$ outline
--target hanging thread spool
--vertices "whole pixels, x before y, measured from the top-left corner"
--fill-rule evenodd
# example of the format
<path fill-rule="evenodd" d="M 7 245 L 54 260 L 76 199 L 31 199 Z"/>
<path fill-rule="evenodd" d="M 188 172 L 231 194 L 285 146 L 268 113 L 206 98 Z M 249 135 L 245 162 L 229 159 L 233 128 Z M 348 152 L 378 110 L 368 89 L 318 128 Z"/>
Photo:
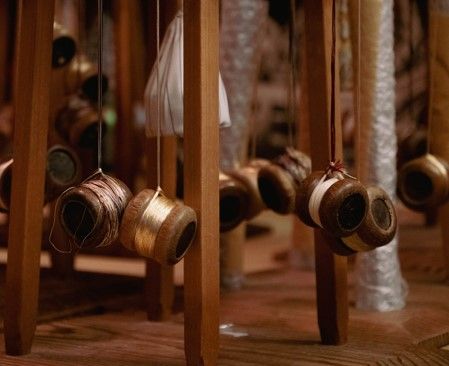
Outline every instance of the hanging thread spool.
<path fill-rule="evenodd" d="M 343 174 L 336 172 L 328 175 L 325 171 L 317 171 L 310 174 L 300 185 L 297 191 L 296 204 L 296 212 L 299 218 L 307 225 L 314 227 L 320 227 L 326 230 L 335 236 L 341 237 L 350 235 L 357 230 L 365 218 L 367 212 L 368 202 L 368 196 L 365 188 L 358 180 L 351 178 L 346 178 Z"/>
<path fill-rule="evenodd" d="M 266 208 L 266 206 L 263 200 L 259 191 L 258 182 L 258 175 L 261 168 L 269 165 L 271 163 L 267 160 L 263 159 L 253 159 L 245 166 L 227 173 L 240 182 L 244 185 L 248 194 L 248 205 L 246 214 L 245 219 L 250 220 L 255 217 Z"/>
<path fill-rule="evenodd" d="M 280 156 L 270 164 L 261 168 L 258 177 L 258 185 L 261 196 L 267 207 L 280 214 L 287 214 L 293 212 L 295 207 L 296 191 L 300 183 L 310 174 L 311 168 L 311 159 L 305 154 L 292 148 L 287 148 L 286 153 Z"/>
<path fill-rule="evenodd" d="M 366 252 L 383 246 L 389 244 L 396 234 L 397 226 L 397 218 L 393 202 L 385 191 L 379 187 L 372 186 L 367 188 L 368 198 L 368 208 L 366 217 L 355 233 L 349 236 L 341 238 L 340 243 L 354 252 Z"/>
<path fill-rule="evenodd" d="M 136 252 L 142 256 L 153 259 L 161 264 L 172 265 L 180 261 L 184 256 L 191 245 L 196 232 L 197 222 L 195 211 L 191 208 L 179 202 L 174 201 L 164 196 L 162 192 L 149 189 L 144 189 L 130 201 L 125 211 L 120 228 L 120 241 L 128 249 Z"/>
<path fill-rule="evenodd" d="M 63 26 L 58 23 L 54 22 L 53 27 L 53 34 L 52 57 L 52 64 L 53 68 L 59 68 L 64 66 L 68 64 L 73 58 L 76 52 L 77 47 L 76 43 L 74 39 Z"/>
<path fill-rule="evenodd" d="M 225 232 L 233 229 L 243 222 L 247 214 L 249 199 L 248 192 L 244 185 L 238 180 L 221 172 L 219 174 L 219 205 L 220 231 Z"/>
<path fill-rule="evenodd" d="M 98 90 L 97 86 L 99 81 L 98 67 L 94 63 L 90 62 L 85 55 L 79 55 L 73 59 L 68 68 L 65 77 L 65 90 L 66 94 L 72 94 L 80 92 L 91 101 L 96 101 L 98 98 Z M 102 89 L 104 95 L 108 89 L 108 78 L 105 74 L 101 75 Z"/>
<path fill-rule="evenodd" d="M 425 156 L 412 160 L 404 165 L 399 172 L 398 179 L 398 196 L 405 205 L 413 210 L 424 211 L 430 208 L 438 206 L 447 201 L 449 197 L 449 165 L 444 159 L 427 153 Z"/>
<path fill-rule="evenodd" d="M 81 180 L 81 163 L 75 151 L 65 146 L 59 145 L 55 145 L 49 149 L 47 153 L 46 172 L 45 197 L 45 201 L 48 202 L 54 199 L 68 188 L 79 183 Z"/>
<path fill-rule="evenodd" d="M 12 174 L 12 167 L 13 159 L 10 159 L 0 164 L 0 212 L 8 212 L 10 205 L 11 184 Z"/>
<path fill-rule="evenodd" d="M 64 108 L 59 113 L 55 122 L 56 128 L 60 135 L 73 146 L 83 148 L 97 148 L 99 125 L 100 124 L 98 110 L 89 101 L 82 99 L 77 96 L 73 96 L 68 101 Z M 101 124 L 103 125 L 102 134 L 106 132 L 104 121 L 102 119 Z"/>
<path fill-rule="evenodd" d="M 59 198 L 56 206 L 55 215 L 59 220 L 64 231 L 70 237 L 77 248 L 95 248 L 110 245 L 118 238 L 120 223 L 126 207 L 131 198 L 131 193 L 124 183 L 117 179 L 104 174 L 100 171 L 79 185 L 68 189 Z"/>

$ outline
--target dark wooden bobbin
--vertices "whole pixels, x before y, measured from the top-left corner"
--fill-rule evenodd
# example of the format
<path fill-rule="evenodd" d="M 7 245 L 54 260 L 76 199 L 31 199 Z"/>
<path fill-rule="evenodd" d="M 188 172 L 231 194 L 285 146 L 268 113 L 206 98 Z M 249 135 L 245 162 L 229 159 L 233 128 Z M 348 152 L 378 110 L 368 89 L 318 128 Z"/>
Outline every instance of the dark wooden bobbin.
<path fill-rule="evenodd" d="M 313 220 L 310 211 L 309 202 L 313 194 L 325 173 L 322 171 L 315 171 L 308 176 L 300 185 L 297 191 L 296 204 L 296 212 L 299 218 L 307 225 L 314 227 L 321 227 L 326 230 L 334 236 L 341 237 L 350 235 L 357 230 L 365 218 L 368 206 L 368 196 L 365 187 L 358 180 L 350 178 L 346 178 L 339 173 L 333 175 L 329 179 L 334 178 L 338 180 L 328 188 L 323 195 L 317 212 L 321 225 Z"/>
<path fill-rule="evenodd" d="M 45 192 L 45 201 L 47 202 L 51 201 L 60 195 L 65 190 L 70 187 L 80 183 L 82 176 L 82 169 L 80 159 L 75 151 L 66 146 L 56 145 L 50 148 L 47 153 L 46 173 Z"/>
<path fill-rule="evenodd" d="M 77 96 L 73 96 L 68 99 L 67 103 L 60 111 L 55 122 L 58 133 L 74 147 L 83 148 L 96 148 L 98 141 L 99 119 L 97 108 L 92 103 Z M 102 133 L 105 134 L 106 130 L 104 121 L 102 121 Z"/>
<path fill-rule="evenodd" d="M 398 175 L 398 195 L 405 206 L 414 210 L 421 211 L 425 211 L 430 208 L 438 206 L 446 202 L 449 197 L 449 166 L 445 160 L 439 157 L 427 153 L 425 156 L 412 160 L 402 166 Z"/>
<path fill-rule="evenodd" d="M 126 208 L 120 227 L 120 241 L 126 248 L 137 253 L 142 256 L 153 259 L 161 264 L 168 265 L 172 265 L 178 262 L 184 257 L 191 245 L 196 232 L 197 222 L 196 212 L 191 208 L 179 202 L 171 200 L 159 193 L 155 198 L 156 191 L 149 189 L 144 189 L 131 200 Z"/>
<path fill-rule="evenodd" d="M 411 160 L 423 156 L 427 153 L 428 139 L 428 133 L 427 128 L 422 127 L 415 130 L 409 135 L 399 144 L 398 149 L 398 159 L 399 167 Z"/>
<path fill-rule="evenodd" d="M 89 61 L 85 55 L 79 55 L 74 58 L 67 69 L 65 77 L 65 92 L 67 95 L 81 92 L 81 94 L 92 101 L 96 101 L 98 98 L 98 86 L 99 78 L 97 65 Z M 107 92 L 108 88 L 108 78 L 103 73 L 102 78 L 102 91 L 104 95 Z"/>
<path fill-rule="evenodd" d="M 60 24 L 55 22 L 53 26 L 53 34 L 52 57 L 52 64 L 53 68 L 58 68 L 62 67 L 66 65 L 72 60 L 76 53 L 77 47 L 75 40 L 64 27 Z"/>
<path fill-rule="evenodd" d="M 250 220 L 257 216 L 261 212 L 266 208 L 265 202 L 263 200 L 259 191 L 258 182 L 258 175 L 261 168 L 269 165 L 271 163 L 267 160 L 263 159 L 254 159 L 245 166 L 232 171 L 227 174 L 232 177 L 241 182 L 245 187 L 248 193 L 248 206 L 245 218 L 246 220 Z"/>
<path fill-rule="evenodd" d="M 11 186 L 12 176 L 12 169 L 13 159 L 10 159 L 0 164 L 0 212 L 8 212 L 10 205 Z"/>
<path fill-rule="evenodd" d="M 393 202 L 385 191 L 379 187 L 372 186 L 367 188 L 368 198 L 369 198 L 368 209 L 365 219 L 359 227 L 356 232 L 349 236 L 341 238 L 338 242 L 343 246 L 342 251 L 349 250 L 353 252 L 363 252 L 370 251 L 388 244 L 395 236 L 397 228 L 397 218 Z M 342 254 L 338 252 L 336 254 Z"/>
<path fill-rule="evenodd" d="M 296 191 L 300 183 L 310 174 L 311 168 L 311 159 L 305 154 L 292 148 L 287 148 L 285 153 L 272 161 L 272 163 L 261 168 L 258 177 L 258 185 L 261 196 L 267 207 L 280 214 L 288 214 L 293 212 L 295 207 Z"/>
<path fill-rule="evenodd" d="M 119 225 L 126 207 L 132 196 L 132 194 L 124 183 L 111 177 L 101 173 L 75 187 L 70 188 L 62 194 L 57 202 L 55 214 L 59 220 L 64 231 L 73 241 L 76 246 L 80 248 L 92 248 L 109 245 L 117 239 L 119 234 Z"/>
<path fill-rule="evenodd" d="M 220 229 L 221 232 L 225 232 L 233 229 L 243 222 L 247 216 L 247 213 L 249 201 L 249 196 L 246 187 L 238 180 L 226 174 L 219 172 L 219 207 Z"/>

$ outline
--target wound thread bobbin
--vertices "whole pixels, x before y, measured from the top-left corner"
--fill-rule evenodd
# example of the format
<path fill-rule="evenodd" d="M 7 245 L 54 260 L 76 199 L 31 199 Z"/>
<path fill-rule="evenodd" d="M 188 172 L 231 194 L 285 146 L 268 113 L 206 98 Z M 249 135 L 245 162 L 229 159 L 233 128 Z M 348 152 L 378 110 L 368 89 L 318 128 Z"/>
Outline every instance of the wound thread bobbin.
<path fill-rule="evenodd" d="M 181 260 L 187 252 L 193 241 L 196 232 L 197 222 L 195 211 L 191 208 L 179 202 L 174 201 L 168 198 L 159 190 L 144 189 L 130 201 L 125 211 L 120 228 L 120 241 L 126 248 L 137 253 L 142 256 L 153 259 L 161 264 L 170 265 L 175 264 Z"/>
<path fill-rule="evenodd" d="M 53 27 L 53 33 L 52 56 L 52 64 L 53 68 L 59 68 L 64 66 L 72 60 L 75 55 L 77 47 L 76 43 L 74 39 L 69 33 L 61 24 L 54 22 Z"/>
<path fill-rule="evenodd" d="M 247 216 L 249 198 L 247 189 L 240 181 L 224 173 L 220 172 L 219 175 L 219 207 L 220 229 L 221 232 L 225 232 L 233 229 L 243 222 Z"/>
<path fill-rule="evenodd" d="M 228 173 L 232 177 L 241 182 L 245 187 L 248 193 L 248 205 L 246 214 L 245 219 L 250 220 L 257 216 L 261 212 L 267 208 L 263 200 L 259 191 L 258 182 L 258 175 L 261 168 L 270 164 L 269 160 L 261 159 L 254 159 L 249 162 L 246 166 L 239 168 Z"/>
<path fill-rule="evenodd" d="M 286 153 L 274 160 L 268 165 L 261 168 L 258 177 L 258 185 L 261 196 L 267 207 L 280 214 L 288 214 L 294 211 L 295 205 L 297 186 L 310 174 L 311 168 L 311 159 L 305 154 L 292 148 L 287 148 Z"/>
<path fill-rule="evenodd" d="M 296 212 L 301 220 L 307 225 L 314 227 L 321 227 L 337 237 L 347 236 L 353 233 L 363 221 L 366 215 L 368 200 L 368 196 L 365 188 L 358 180 L 344 177 L 341 173 L 334 173 L 329 178 L 326 172 L 322 171 L 313 172 L 313 173 L 302 182 L 297 191 Z"/>
<path fill-rule="evenodd" d="M 120 222 L 127 204 L 131 198 L 131 193 L 124 183 L 117 179 L 99 172 L 94 175 L 76 187 L 72 187 L 67 190 L 61 195 L 56 204 L 55 215 L 59 220 L 64 231 L 73 241 L 78 248 L 93 247 L 100 247 L 110 245 L 118 238 Z"/>
<path fill-rule="evenodd" d="M 449 166 L 445 160 L 431 154 L 426 154 L 425 156 L 412 160 L 402 166 L 398 175 L 398 196 L 406 207 L 419 211 L 424 211 L 430 208 L 439 206 L 448 200 L 449 196 Z"/>
<path fill-rule="evenodd" d="M 347 237 L 341 238 L 342 244 L 347 246 L 355 252 L 361 252 L 373 250 L 388 244 L 395 236 L 397 228 L 397 218 L 394 205 L 387 193 L 380 187 L 370 186 L 367 190 L 369 200 L 367 214 L 364 220 L 355 233 Z"/>

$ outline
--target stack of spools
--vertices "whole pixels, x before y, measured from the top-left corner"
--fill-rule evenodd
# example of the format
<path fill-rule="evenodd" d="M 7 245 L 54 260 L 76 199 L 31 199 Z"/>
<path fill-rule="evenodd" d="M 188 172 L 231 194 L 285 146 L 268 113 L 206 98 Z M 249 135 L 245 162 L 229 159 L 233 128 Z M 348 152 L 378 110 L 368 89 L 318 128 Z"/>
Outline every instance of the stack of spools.
<path fill-rule="evenodd" d="M 305 224 L 317 228 L 321 228 L 340 240 L 333 242 L 332 250 L 338 255 L 350 255 L 358 252 L 369 251 L 389 243 L 395 235 L 397 226 L 397 219 L 393 203 L 385 191 L 378 187 L 365 187 L 356 179 L 345 172 L 341 166 L 332 163 L 326 171 L 315 171 L 302 181 L 297 191 L 296 204 L 296 213 Z"/>

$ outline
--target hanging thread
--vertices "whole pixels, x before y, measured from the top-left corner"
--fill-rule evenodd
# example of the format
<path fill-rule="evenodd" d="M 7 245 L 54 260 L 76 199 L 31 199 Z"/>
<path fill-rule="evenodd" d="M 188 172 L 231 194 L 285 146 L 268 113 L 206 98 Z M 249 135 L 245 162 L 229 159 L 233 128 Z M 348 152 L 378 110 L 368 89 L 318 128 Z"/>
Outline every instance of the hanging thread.
<path fill-rule="evenodd" d="M 97 0 L 98 10 L 98 50 L 97 48 L 98 56 L 98 85 L 97 83 L 98 91 L 98 151 L 97 149 L 98 157 L 98 170 L 101 171 L 102 157 L 102 132 L 103 110 L 103 80 L 102 76 L 103 74 L 102 70 L 103 66 L 103 0 Z"/>
<path fill-rule="evenodd" d="M 290 120 L 288 126 L 288 132 L 289 146 L 294 147 L 295 145 L 294 137 L 293 126 L 296 122 L 296 102 L 297 98 L 296 91 L 296 28 L 296 0 L 290 0 L 290 11 L 289 34 L 289 49 L 290 73 L 289 104 Z"/>
<path fill-rule="evenodd" d="M 336 60 L 336 30 L 335 1 L 332 1 L 332 36 L 331 59 L 331 96 L 330 119 L 330 148 L 331 152 L 330 161 L 331 163 L 335 162 L 336 158 L 336 125 L 335 97 Z"/>

